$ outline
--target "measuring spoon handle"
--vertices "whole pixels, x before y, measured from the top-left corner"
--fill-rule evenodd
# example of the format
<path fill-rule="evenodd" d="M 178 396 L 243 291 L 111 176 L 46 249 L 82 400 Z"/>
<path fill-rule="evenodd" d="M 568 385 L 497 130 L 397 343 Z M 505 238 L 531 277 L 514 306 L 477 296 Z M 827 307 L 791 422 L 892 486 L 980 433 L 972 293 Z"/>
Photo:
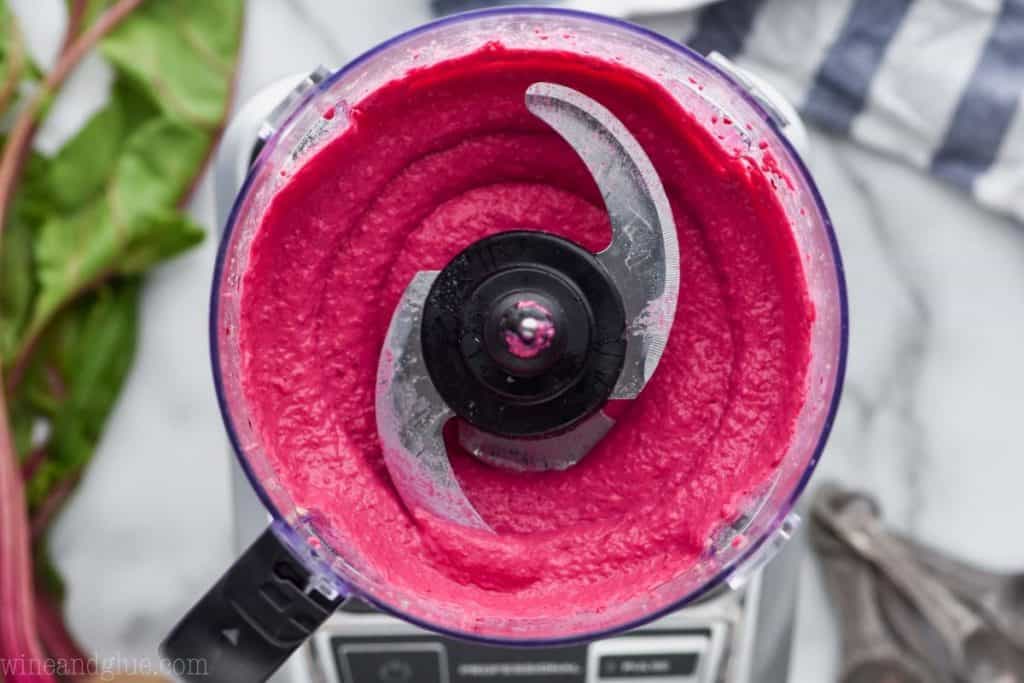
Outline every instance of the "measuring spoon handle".
<path fill-rule="evenodd" d="M 839 537 L 865 558 L 870 561 L 892 581 L 935 628 L 960 671 L 964 670 L 966 657 L 964 645 L 968 638 L 985 628 L 984 622 L 960 601 L 944 586 L 917 568 L 912 557 L 893 539 L 882 530 L 870 502 L 862 498 L 853 498 L 838 511 L 834 506 L 820 506 L 817 512 Z"/>

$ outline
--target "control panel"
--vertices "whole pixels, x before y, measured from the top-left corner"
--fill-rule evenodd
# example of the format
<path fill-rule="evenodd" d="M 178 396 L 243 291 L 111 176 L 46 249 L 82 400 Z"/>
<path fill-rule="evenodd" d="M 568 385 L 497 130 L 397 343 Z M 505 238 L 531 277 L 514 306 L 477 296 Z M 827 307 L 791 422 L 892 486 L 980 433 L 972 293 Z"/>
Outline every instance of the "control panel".
<path fill-rule="evenodd" d="M 690 626 L 665 620 L 636 631 L 585 644 L 539 648 L 517 648 L 495 647 L 431 634 L 382 614 L 351 608 L 328 622 L 314 637 L 313 650 L 316 668 L 323 673 L 326 683 L 710 683 L 719 680 L 730 624 L 712 621 Z"/>

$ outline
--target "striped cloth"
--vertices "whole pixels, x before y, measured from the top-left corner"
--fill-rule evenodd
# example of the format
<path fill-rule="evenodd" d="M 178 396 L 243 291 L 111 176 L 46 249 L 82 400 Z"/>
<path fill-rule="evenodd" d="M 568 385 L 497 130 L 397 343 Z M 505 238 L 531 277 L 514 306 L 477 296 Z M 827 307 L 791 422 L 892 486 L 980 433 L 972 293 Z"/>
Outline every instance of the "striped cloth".
<path fill-rule="evenodd" d="M 705 54 L 713 49 L 771 80 L 795 104 L 810 123 L 902 159 L 971 193 L 979 203 L 1024 221 L 1024 0 L 730 0 L 709 4 L 707 0 L 546 0 L 532 4 L 573 6 L 624 14 L 644 12 L 643 20 Z M 499 0 L 431 0 L 436 14 L 510 3 Z M 649 12 L 669 12 L 658 18 Z"/>

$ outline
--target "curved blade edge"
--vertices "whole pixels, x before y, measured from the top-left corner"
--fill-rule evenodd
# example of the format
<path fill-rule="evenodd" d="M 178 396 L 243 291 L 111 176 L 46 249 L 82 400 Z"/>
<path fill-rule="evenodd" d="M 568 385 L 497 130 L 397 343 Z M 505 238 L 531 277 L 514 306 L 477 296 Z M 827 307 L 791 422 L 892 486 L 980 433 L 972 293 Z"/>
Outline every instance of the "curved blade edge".
<path fill-rule="evenodd" d="M 573 147 L 593 176 L 605 202 L 612 228 L 612 243 L 596 256 L 616 283 L 622 296 L 627 320 L 627 348 L 625 364 L 611 396 L 615 399 L 635 398 L 653 374 L 663 354 L 675 315 L 679 290 L 679 255 L 676 229 L 669 201 L 654 166 L 636 139 L 619 119 L 600 103 L 575 90 L 556 84 L 542 82 L 531 85 L 526 91 L 526 105 L 530 112 L 545 122 Z"/>

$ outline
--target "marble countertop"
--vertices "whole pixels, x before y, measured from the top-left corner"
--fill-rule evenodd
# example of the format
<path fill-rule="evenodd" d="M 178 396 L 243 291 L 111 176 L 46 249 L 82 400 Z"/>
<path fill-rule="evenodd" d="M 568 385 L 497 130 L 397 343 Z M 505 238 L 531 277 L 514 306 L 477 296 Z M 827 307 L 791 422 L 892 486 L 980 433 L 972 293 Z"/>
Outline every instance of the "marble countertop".
<path fill-rule="evenodd" d="M 813 482 L 831 479 L 877 494 L 892 525 L 992 568 L 1024 567 L 1019 520 L 1024 519 L 1024 458 L 1018 441 L 1024 398 L 1024 228 L 976 207 L 959 193 L 901 164 L 813 130 L 808 159 L 839 232 L 853 311 L 847 388 L 832 438 Z M 146 286 L 138 360 L 98 454 L 51 540 L 58 563 L 70 579 L 68 610 L 74 630 L 91 650 L 109 656 L 148 656 L 172 624 L 227 566 L 232 556 L 229 461 L 209 370 L 206 334 L 208 290 L 216 240 L 210 238 L 199 249 L 156 270 Z M 407 0 L 258 0 L 250 3 L 236 101 L 243 101 L 262 85 L 317 64 L 339 64 L 389 35 L 429 18 L 426 4 Z M 838 635 L 812 558 L 804 559 L 791 681 L 834 680 Z M 34 14 L 33 43 L 45 45 L 55 23 L 36 22 L 39 16 L 60 16 L 59 0 L 15 1 L 23 16 Z M 212 183 L 208 177 L 197 189 L 190 211 L 204 225 L 213 227 Z M 89 92 L 88 80 L 103 85 L 103 65 L 87 64 L 74 87 Z"/>

